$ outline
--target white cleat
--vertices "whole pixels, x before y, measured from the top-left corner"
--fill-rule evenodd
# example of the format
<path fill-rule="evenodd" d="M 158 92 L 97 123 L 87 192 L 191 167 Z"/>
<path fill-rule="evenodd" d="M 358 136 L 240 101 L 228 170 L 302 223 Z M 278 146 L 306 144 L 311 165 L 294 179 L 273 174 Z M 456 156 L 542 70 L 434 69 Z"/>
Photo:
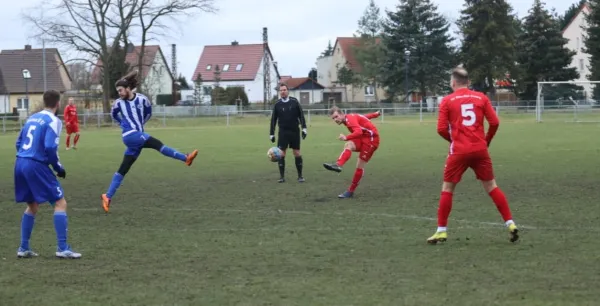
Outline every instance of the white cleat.
<path fill-rule="evenodd" d="M 80 259 L 82 256 L 82 254 L 73 251 L 69 248 L 68 248 L 65 250 L 61 251 L 57 250 L 56 255 L 57 258 L 66 259 Z"/>
<path fill-rule="evenodd" d="M 25 250 L 21 248 L 19 248 L 17 252 L 17 257 L 20 258 L 28 258 L 37 257 L 40 256 L 36 253 L 30 250 Z"/>

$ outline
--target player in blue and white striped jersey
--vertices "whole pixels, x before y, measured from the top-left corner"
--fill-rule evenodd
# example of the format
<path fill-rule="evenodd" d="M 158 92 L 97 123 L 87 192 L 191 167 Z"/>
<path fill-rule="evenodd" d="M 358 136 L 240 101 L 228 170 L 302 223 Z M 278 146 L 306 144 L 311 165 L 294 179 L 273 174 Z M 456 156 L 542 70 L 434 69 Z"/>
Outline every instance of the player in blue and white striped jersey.
<path fill-rule="evenodd" d="M 134 92 L 138 84 L 137 75 L 137 71 L 133 71 L 115 83 L 120 98 L 114 102 L 112 110 L 112 118 L 120 124 L 122 131 L 122 140 L 126 147 L 123 160 L 118 170 L 114 175 L 107 192 L 101 196 L 103 209 L 108 213 L 112 199 L 122 182 L 124 177 L 128 172 L 141 153 L 142 149 L 149 148 L 156 150 L 168 157 L 184 162 L 187 166 L 191 166 L 198 153 L 197 149 L 186 155 L 179 152 L 165 145 L 159 140 L 145 133 L 144 126 L 150 119 L 152 115 L 152 108 L 151 103 L 147 97 L 141 94 Z"/>

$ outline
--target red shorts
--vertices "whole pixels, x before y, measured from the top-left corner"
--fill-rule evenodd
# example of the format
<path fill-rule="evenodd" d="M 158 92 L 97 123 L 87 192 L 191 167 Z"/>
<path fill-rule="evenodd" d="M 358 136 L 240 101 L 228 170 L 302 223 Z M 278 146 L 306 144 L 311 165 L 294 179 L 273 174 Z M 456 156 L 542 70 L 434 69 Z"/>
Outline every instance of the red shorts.
<path fill-rule="evenodd" d="M 444 182 L 456 183 L 460 182 L 463 174 L 468 168 L 472 168 L 478 180 L 485 181 L 489 181 L 494 179 L 492 161 L 490 156 L 488 150 L 479 151 L 461 155 L 453 154 L 448 156 L 446 162 L 444 170 Z"/>
<path fill-rule="evenodd" d="M 79 124 L 68 124 L 70 125 L 66 125 L 66 133 L 68 134 L 79 133 Z"/>
<path fill-rule="evenodd" d="M 380 139 L 377 137 L 361 137 L 363 138 L 354 139 L 350 140 L 354 143 L 356 152 L 359 152 L 359 158 L 364 161 L 369 162 L 371 158 L 375 152 L 378 148 Z"/>

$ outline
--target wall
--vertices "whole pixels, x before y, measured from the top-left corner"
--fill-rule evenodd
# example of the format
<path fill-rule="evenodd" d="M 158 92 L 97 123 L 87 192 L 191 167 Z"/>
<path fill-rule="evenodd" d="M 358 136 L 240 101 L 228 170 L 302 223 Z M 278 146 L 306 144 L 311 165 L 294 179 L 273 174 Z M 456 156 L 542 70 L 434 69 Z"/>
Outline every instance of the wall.
<path fill-rule="evenodd" d="M 43 94 L 39 93 L 34 94 L 30 93 L 29 94 L 29 99 L 30 101 L 29 106 L 29 110 L 32 111 L 36 109 L 36 106 L 41 106 L 43 102 Z M 26 94 L 22 93 L 24 94 L 11 94 L 9 100 L 10 98 L 10 108 L 9 112 L 12 111 L 12 107 L 17 107 L 17 100 L 20 98 L 25 98 Z"/>
<path fill-rule="evenodd" d="M 300 90 L 291 90 L 288 94 L 292 97 L 294 97 L 300 101 L 301 93 L 306 92 L 309 94 L 309 104 L 319 103 L 323 101 L 322 100 L 324 90 L 320 89 L 313 89 L 315 90 L 309 89 L 304 89 Z"/>
<path fill-rule="evenodd" d="M 0 114 L 9 113 L 13 112 L 12 111 L 12 109 L 10 106 L 10 100 L 9 95 L 0 94 Z"/>
<path fill-rule="evenodd" d="M 563 31 L 563 37 L 569 40 L 566 47 L 571 50 L 577 52 L 573 57 L 570 67 L 575 67 L 580 74 L 580 78 L 573 81 L 589 81 L 587 76 L 590 72 L 588 68 L 590 64 L 590 55 L 583 52 L 584 47 L 584 35 L 586 31 L 580 27 L 586 27 L 587 23 L 585 20 L 585 13 L 590 11 L 585 7 L 584 10 L 577 15 L 569 26 Z M 591 95 L 592 85 L 586 84 L 587 85 L 582 85 L 590 97 Z M 579 66 L 583 61 L 583 69 Z M 594 81 L 600 81 L 600 80 L 591 80 Z"/>
<path fill-rule="evenodd" d="M 328 56 L 324 57 L 320 57 L 318 58 L 316 63 L 317 71 L 317 82 L 325 87 L 330 87 L 332 83 L 331 67 L 333 59 L 333 56 Z"/>
<path fill-rule="evenodd" d="M 164 61 L 162 56 L 160 52 L 156 52 L 156 55 L 152 66 L 149 70 L 148 74 L 144 80 L 143 90 L 146 95 L 150 98 L 153 103 L 156 103 L 156 96 L 159 94 L 172 94 L 172 83 L 173 81 L 169 72 L 169 68 Z"/>

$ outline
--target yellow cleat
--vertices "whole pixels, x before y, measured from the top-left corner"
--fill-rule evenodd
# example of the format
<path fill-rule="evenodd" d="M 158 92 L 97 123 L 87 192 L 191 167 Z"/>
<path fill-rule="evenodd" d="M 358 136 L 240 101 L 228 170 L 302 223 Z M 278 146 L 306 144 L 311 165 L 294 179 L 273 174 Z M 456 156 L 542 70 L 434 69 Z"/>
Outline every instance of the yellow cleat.
<path fill-rule="evenodd" d="M 519 238 L 519 237 L 518 233 L 519 231 L 517 227 L 514 223 L 511 223 L 508 227 L 510 235 L 510 242 L 516 242 Z"/>
<path fill-rule="evenodd" d="M 436 232 L 434 235 L 427 239 L 427 243 L 431 244 L 435 244 L 438 242 L 443 242 L 447 241 L 447 232 L 443 231 L 445 232 Z"/>

